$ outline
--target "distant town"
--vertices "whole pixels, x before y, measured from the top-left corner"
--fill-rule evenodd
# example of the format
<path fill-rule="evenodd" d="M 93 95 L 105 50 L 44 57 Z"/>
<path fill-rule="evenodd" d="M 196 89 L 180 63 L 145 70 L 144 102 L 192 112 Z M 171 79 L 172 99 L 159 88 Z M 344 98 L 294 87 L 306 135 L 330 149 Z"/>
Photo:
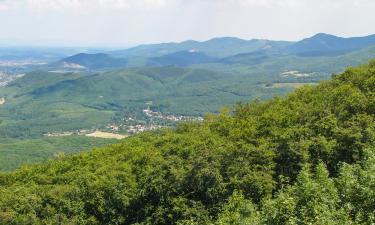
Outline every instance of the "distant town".
<path fill-rule="evenodd" d="M 132 135 L 142 132 L 149 131 L 165 127 L 171 127 L 171 125 L 164 125 L 170 122 L 176 123 L 180 122 L 197 121 L 195 122 L 203 121 L 205 118 L 198 116 L 199 117 L 180 115 L 165 115 L 160 112 L 153 111 L 148 107 L 142 110 L 143 115 L 149 118 L 151 122 L 147 123 L 134 117 L 128 116 L 130 117 L 123 118 L 119 121 L 114 121 L 106 125 L 102 128 L 94 127 L 96 128 L 89 129 L 61 132 L 52 132 L 45 134 L 45 136 L 52 137 L 56 137 L 76 135 L 82 135 L 91 137 L 108 138 L 121 139 L 126 137 Z"/>
<path fill-rule="evenodd" d="M 4 72 L 0 72 L 0 87 L 4 87 L 10 83 L 11 82 L 25 75 L 23 74 L 15 74 Z"/>
<path fill-rule="evenodd" d="M 124 131 L 129 134 L 135 134 L 141 132 L 158 129 L 158 128 L 169 127 L 161 125 L 161 121 L 181 122 L 188 121 L 203 121 L 203 117 L 198 117 L 179 115 L 165 115 L 159 112 L 153 111 L 148 107 L 142 111 L 145 116 L 151 119 L 151 122 L 147 124 L 142 123 L 135 118 L 131 117 L 124 118 L 118 122 L 108 124 L 106 127 L 108 129 L 115 132 Z"/>

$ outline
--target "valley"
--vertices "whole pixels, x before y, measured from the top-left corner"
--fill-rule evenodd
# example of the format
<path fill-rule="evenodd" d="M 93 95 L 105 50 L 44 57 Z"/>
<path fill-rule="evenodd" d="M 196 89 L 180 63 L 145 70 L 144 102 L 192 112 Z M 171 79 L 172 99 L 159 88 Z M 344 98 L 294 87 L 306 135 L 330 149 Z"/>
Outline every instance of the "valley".
<path fill-rule="evenodd" d="M 0 225 L 375 225 L 375 65 L 374 0 L 98 0 L 0 0 Z"/>
<path fill-rule="evenodd" d="M 199 116 L 169 115 L 164 115 L 160 112 L 152 111 L 149 106 L 148 108 L 142 110 L 143 113 L 142 116 L 131 116 L 114 120 L 107 124 L 103 126 L 96 127 L 92 129 L 86 129 L 73 131 L 57 132 L 50 132 L 43 135 L 49 137 L 61 137 L 68 136 L 81 135 L 91 137 L 120 139 L 139 133 L 147 131 L 152 131 L 157 129 L 166 128 L 171 128 L 175 127 L 178 123 L 185 122 L 197 122 L 202 121 L 205 119 Z M 145 104 L 150 105 L 150 103 L 148 102 Z"/>
<path fill-rule="evenodd" d="M 71 137 L 100 143 L 99 138 L 111 141 L 139 133 L 174 127 L 181 123 L 202 122 L 206 113 L 219 113 L 223 108 L 256 99 L 264 100 L 279 96 L 283 96 L 297 88 L 307 85 L 316 85 L 321 81 L 330 79 L 331 74 L 339 73 L 347 67 L 364 63 L 375 56 L 375 43 L 371 36 L 358 39 L 344 39 L 320 34 L 297 42 L 289 42 L 262 40 L 245 40 L 234 38 L 216 38 L 201 42 L 194 41 L 140 46 L 128 49 L 107 51 L 88 50 L 74 54 L 75 49 L 44 49 L 26 53 L 19 50 L 12 53 L 18 57 L 2 56 L 0 80 L 0 138 L 8 140 L 7 151 L 0 149 L 0 158 L 17 149 L 18 142 L 32 142 L 51 139 L 62 139 L 64 144 L 52 141 L 50 147 L 55 153 L 69 151 Z M 325 49 L 325 41 L 332 41 L 332 37 L 342 46 L 335 50 Z M 346 50 L 345 43 L 367 40 L 365 45 L 354 45 Z M 0 169 L 9 168 L 14 169 L 23 163 L 19 160 L 20 164 L 0 165 Z M 79 151 L 84 150 L 86 145 L 77 141 L 74 150 Z M 315 45 L 322 52 L 307 52 L 306 47 Z M 45 55 L 53 56 L 46 59 Z M 12 153 L 16 158 L 18 153 Z M 52 144 L 59 143 L 59 147 Z M 25 144 L 24 149 L 29 149 Z"/>

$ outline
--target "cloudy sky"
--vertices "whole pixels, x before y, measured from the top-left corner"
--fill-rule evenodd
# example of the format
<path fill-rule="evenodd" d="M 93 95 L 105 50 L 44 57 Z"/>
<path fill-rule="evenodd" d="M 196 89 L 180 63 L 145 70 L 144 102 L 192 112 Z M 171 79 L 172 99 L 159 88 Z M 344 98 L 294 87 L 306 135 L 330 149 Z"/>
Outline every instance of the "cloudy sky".
<path fill-rule="evenodd" d="M 370 0 L 0 0 L 0 42 L 17 43 L 29 43 L 43 45 L 117 46 L 129 46 L 144 43 L 154 43 L 174 41 L 181 41 L 189 39 L 204 40 L 214 37 L 227 36 L 234 36 L 246 39 L 259 38 L 278 40 L 297 40 L 321 32 L 329 33 L 341 36 L 361 36 L 375 33 L 375 0 Z"/>

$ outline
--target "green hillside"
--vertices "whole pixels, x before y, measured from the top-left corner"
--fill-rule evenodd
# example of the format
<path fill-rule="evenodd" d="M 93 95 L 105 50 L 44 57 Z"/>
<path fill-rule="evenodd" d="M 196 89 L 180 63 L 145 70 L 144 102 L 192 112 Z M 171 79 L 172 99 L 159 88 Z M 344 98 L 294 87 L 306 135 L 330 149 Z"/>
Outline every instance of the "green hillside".
<path fill-rule="evenodd" d="M 25 167 L 14 172 L 0 175 L 0 224 L 341 224 L 373 224 L 375 208 L 375 159 L 374 155 L 375 127 L 375 61 L 367 65 L 351 68 L 327 81 L 313 87 L 303 87 L 283 98 L 278 97 L 264 102 L 258 100 L 245 104 L 239 104 L 231 110 L 224 109 L 219 115 L 207 115 L 204 123 L 191 123 L 180 125 L 175 130 L 166 129 L 140 134 L 113 145 L 87 153 L 61 157 L 43 164 Z"/>
<path fill-rule="evenodd" d="M 103 53 L 89 54 L 84 53 L 81 53 L 74 55 L 60 60 L 60 61 L 53 63 L 49 66 L 54 67 L 66 67 L 66 63 L 70 63 L 77 66 L 82 67 L 81 69 L 97 70 L 121 68 L 126 67 L 127 63 L 128 62 L 124 59 L 112 57 L 109 55 Z"/>
<path fill-rule="evenodd" d="M 5 104 L 0 105 L 0 137 L 6 145 L 0 145 L 0 156 L 10 160 L 0 164 L 0 170 L 14 169 L 25 163 L 36 162 L 49 158 L 56 152 L 71 152 L 71 146 L 75 144 L 74 150 L 87 150 L 86 139 L 81 142 L 76 141 L 72 138 L 55 138 L 60 140 L 45 144 L 45 135 L 52 133 L 58 136 L 66 132 L 76 134 L 83 130 L 87 133 L 97 130 L 111 131 L 106 128 L 108 124 L 124 125 L 161 126 L 174 126 L 177 122 L 148 118 L 142 111 L 149 106 L 155 111 L 168 115 L 177 115 L 200 116 L 207 112 L 216 112 L 224 105 L 232 105 L 239 101 L 246 101 L 257 98 L 265 99 L 291 91 L 292 87 L 280 87 L 270 88 L 256 82 L 268 81 L 274 79 L 267 77 L 246 77 L 229 73 L 216 72 L 212 70 L 183 68 L 169 66 L 161 67 L 126 69 L 94 74 L 80 73 L 63 73 L 36 71 L 16 80 L 6 87 L 0 89 L 0 98 L 5 98 Z M 123 118 L 137 118 L 136 122 L 126 122 Z M 40 143 L 40 149 L 35 148 L 35 143 Z"/>
<path fill-rule="evenodd" d="M 356 66 L 367 62 L 371 59 L 375 57 L 375 45 L 373 45 L 362 49 L 338 55 L 330 56 L 301 56 L 284 54 L 280 54 L 264 51 L 260 51 L 249 53 L 240 54 L 224 58 L 214 64 L 197 64 L 193 67 L 217 69 L 236 70 L 243 73 L 269 73 L 286 71 L 291 70 L 297 70 L 307 72 L 335 73 L 342 72 L 347 66 Z M 243 70 L 238 70 L 239 67 Z"/>
<path fill-rule="evenodd" d="M 291 88 L 267 88 L 257 84 L 256 81 L 261 82 L 262 78 L 245 77 L 232 74 L 216 72 L 208 70 L 171 67 L 154 67 L 134 69 L 120 70 L 90 75 L 75 73 L 50 73 L 41 71 L 30 73 L 12 83 L 7 87 L 0 90 L 0 95 L 6 99 L 6 103 L 0 107 L 0 118 L 3 122 L 0 126 L 0 137 L 38 136 L 48 132 L 67 131 L 88 128 L 108 123 L 117 112 L 143 109 L 149 101 L 153 102 L 153 107 L 165 113 L 188 115 L 201 115 L 205 112 L 216 112 L 223 105 L 232 105 L 237 102 L 257 98 L 268 98 L 275 94 L 281 94 L 287 92 Z M 239 84 L 243 84 L 243 90 Z"/>
<path fill-rule="evenodd" d="M 171 65 L 184 66 L 188 66 L 194 64 L 199 64 L 206 63 L 215 62 L 217 59 L 213 57 L 210 57 L 205 54 L 195 50 L 191 50 L 187 51 L 181 51 L 161 56 L 162 57 L 156 57 L 150 58 L 148 64 L 153 65 Z"/>

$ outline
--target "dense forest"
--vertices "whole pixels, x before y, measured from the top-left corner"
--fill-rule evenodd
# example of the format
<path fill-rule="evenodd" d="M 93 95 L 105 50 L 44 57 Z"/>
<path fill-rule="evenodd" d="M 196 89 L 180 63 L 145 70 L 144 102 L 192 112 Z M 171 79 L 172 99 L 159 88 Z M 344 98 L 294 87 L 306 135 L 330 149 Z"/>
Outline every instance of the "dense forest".
<path fill-rule="evenodd" d="M 258 100 L 245 104 L 239 104 L 232 109 L 223 109 L 219 115 L 206 115 L 205 122 L 181 124 L 175 129 L 166 129 L 139 134 L 107 147 L 75 155 L 60 155 L 55 159 L 42 164 L 24 167 L 14 172 L 0 174 L 0 224 L 207 224 L 375 224 L 375 218 L 375 92 L 375 60 L 370 64 L 348 69 L 340 75 L 334 75 L 330 81 L 325 81 L 316 86 L 305 86 L 284 97 L 277 97 L 264 102 Z"/>

